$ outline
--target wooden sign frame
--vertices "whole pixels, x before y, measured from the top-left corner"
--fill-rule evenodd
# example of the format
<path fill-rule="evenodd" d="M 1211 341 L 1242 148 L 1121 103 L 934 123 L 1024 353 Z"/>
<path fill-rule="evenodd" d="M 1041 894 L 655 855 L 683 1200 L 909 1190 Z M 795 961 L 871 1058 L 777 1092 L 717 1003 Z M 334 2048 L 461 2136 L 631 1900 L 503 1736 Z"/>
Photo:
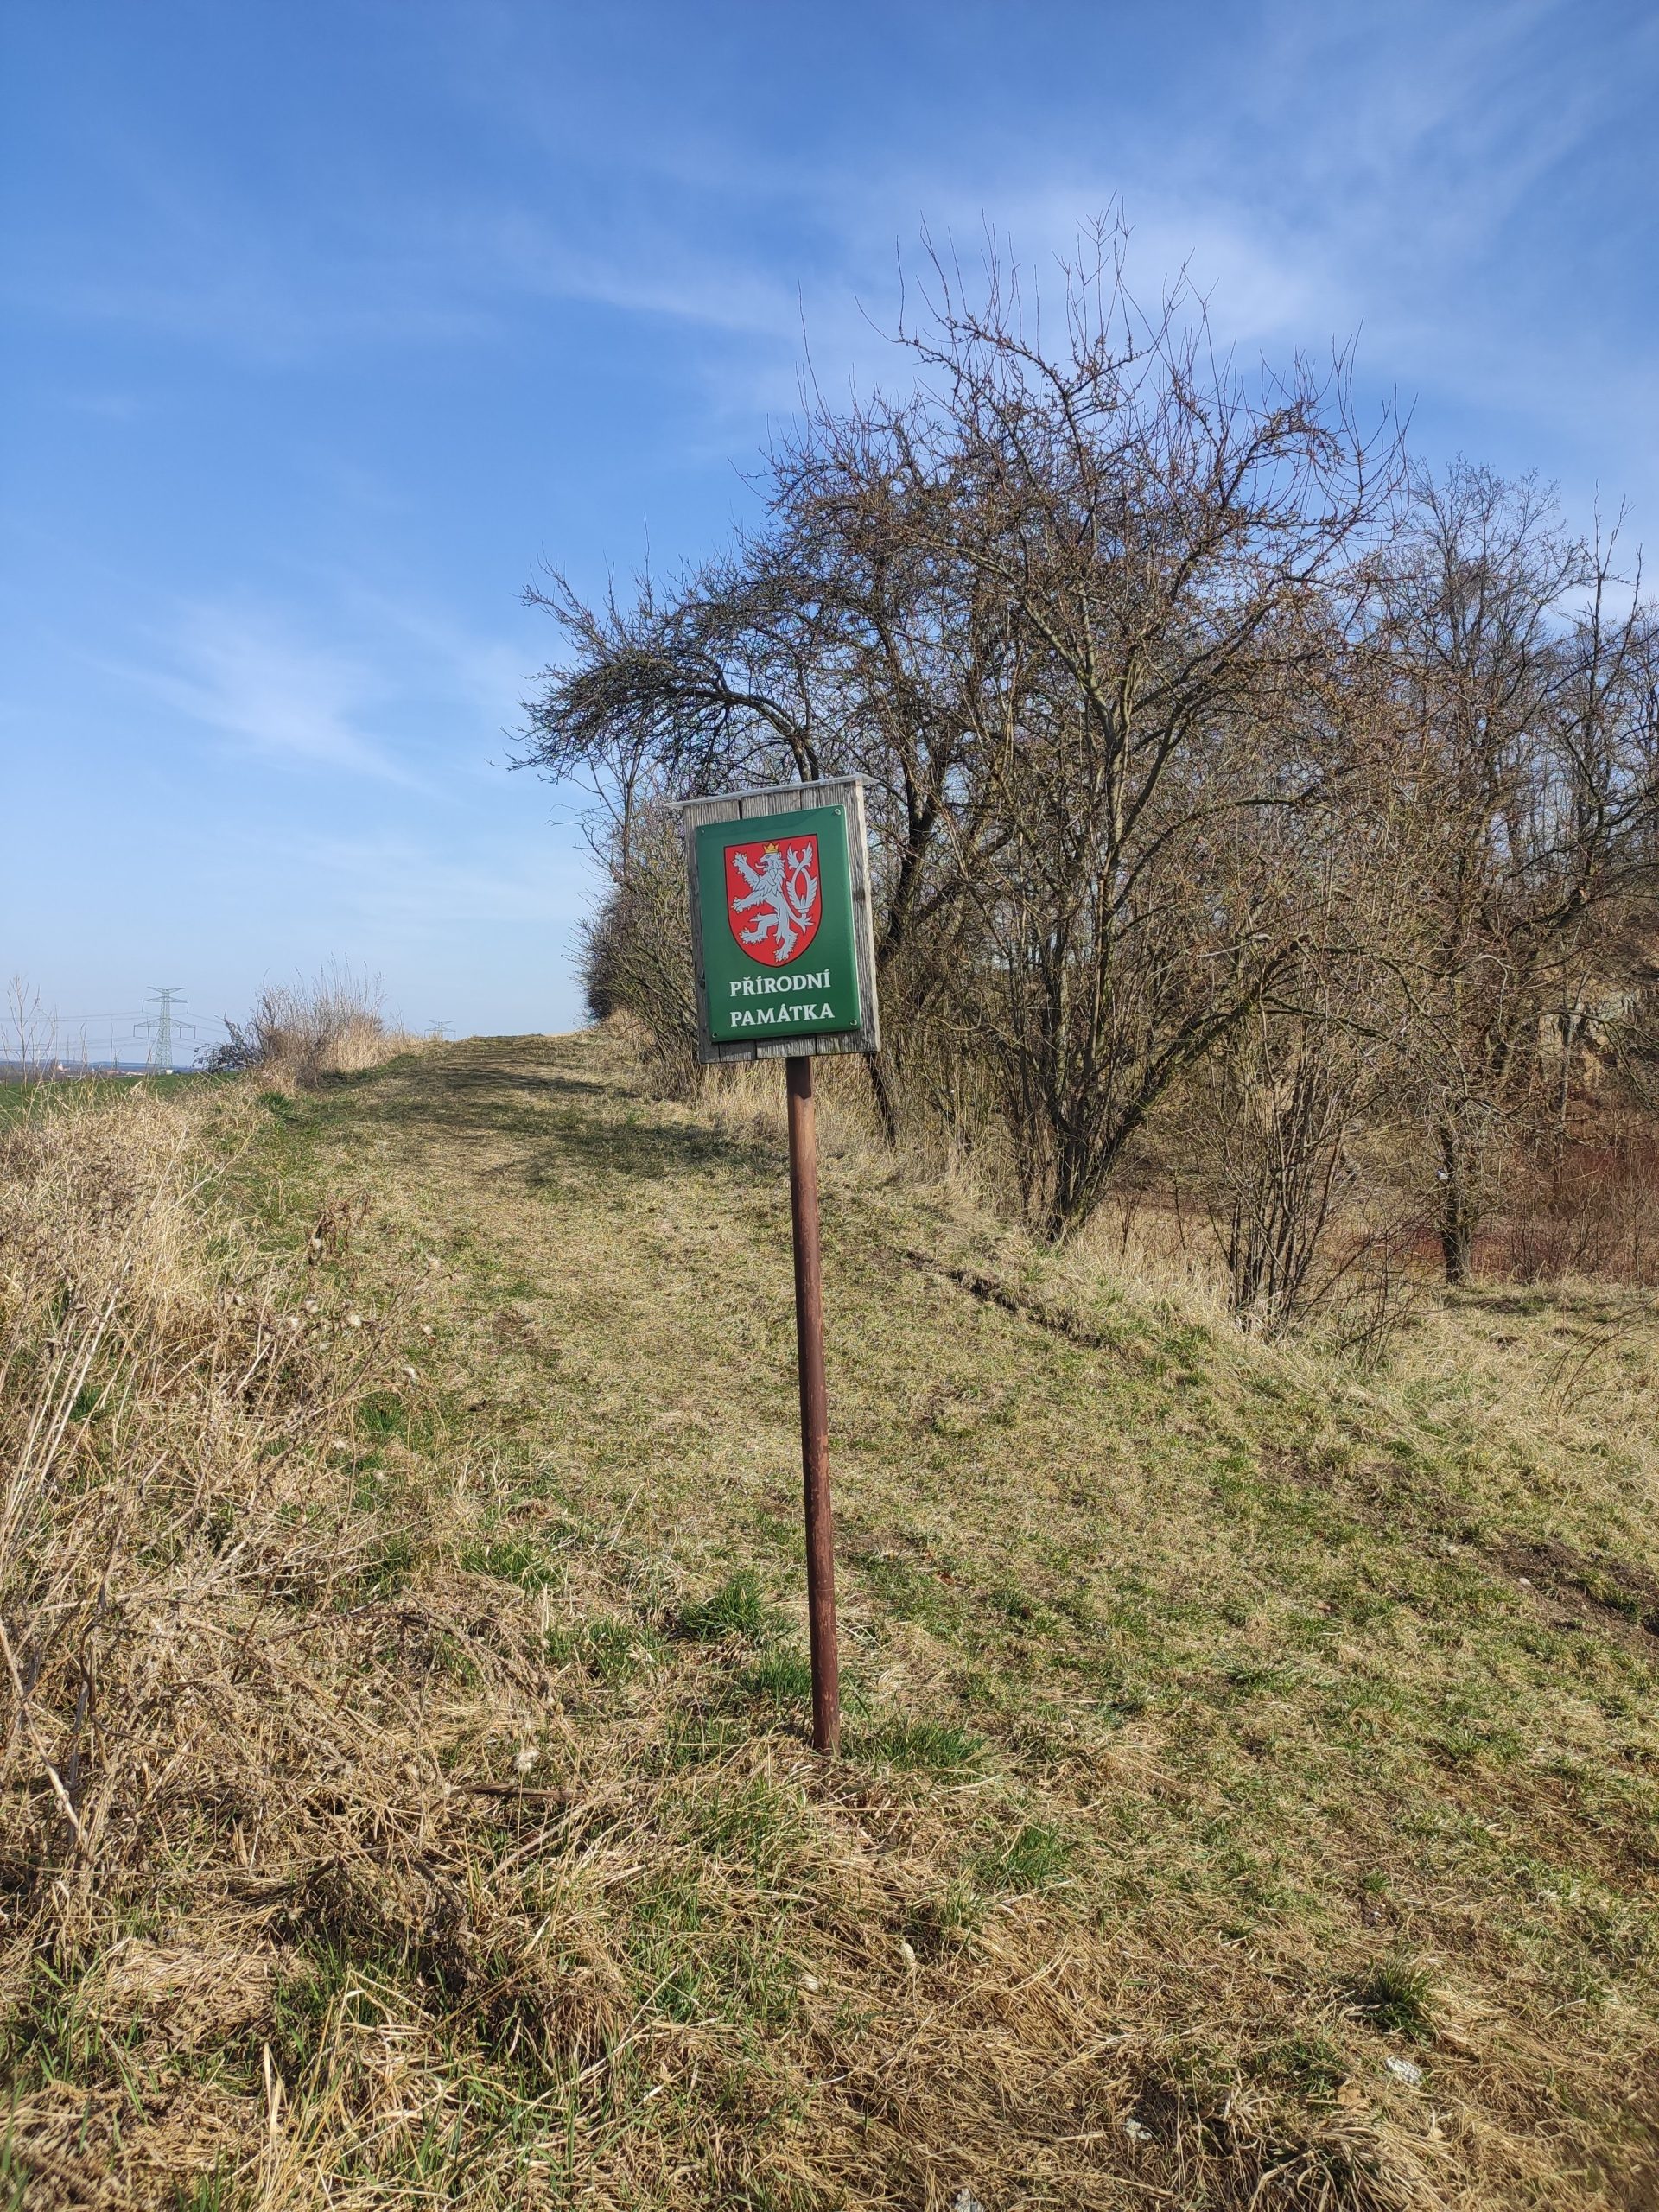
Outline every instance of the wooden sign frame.
<path fill-rule="evenodd" d="M 880 1048 L 867 831 L 861 779 L 849 777 L 767 787 L 680 802 L 677 810 L 687 863 L 700 1062 L 706 1065 L 876 1052 Z M 859 1028 L 754 1041 L 718 1041 L 711 1037 L 695 833 L 708 824 L 726 822 L 762 824 L 768 816 L 794 815 L 823 807 L 844 809 L 851 879 L 854 954 L 857 972 L 861 1019 Z"/>

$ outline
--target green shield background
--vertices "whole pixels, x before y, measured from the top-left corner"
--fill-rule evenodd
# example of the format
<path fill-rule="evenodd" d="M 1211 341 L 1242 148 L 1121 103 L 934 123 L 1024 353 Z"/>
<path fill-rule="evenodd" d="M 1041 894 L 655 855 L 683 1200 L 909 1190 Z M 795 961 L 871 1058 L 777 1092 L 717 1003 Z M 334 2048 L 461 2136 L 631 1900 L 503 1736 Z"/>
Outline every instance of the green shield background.
<path fill-rule="evenodd" d="M 709 1036 L 715 1042 L 778 1043 L 795 1036 L 853 1031 L 861 1026 L 861 1010 L 855 949 L 854 914 L 846 810 L 839 804 L 701 824 L 694 836 Z M 810 836 L 818 840 L 821 920 L 810 945 L 792 961 L 777 967 L 755 961 L 736 939 L 727 910 L 725 856 L 728 847 Z"/>

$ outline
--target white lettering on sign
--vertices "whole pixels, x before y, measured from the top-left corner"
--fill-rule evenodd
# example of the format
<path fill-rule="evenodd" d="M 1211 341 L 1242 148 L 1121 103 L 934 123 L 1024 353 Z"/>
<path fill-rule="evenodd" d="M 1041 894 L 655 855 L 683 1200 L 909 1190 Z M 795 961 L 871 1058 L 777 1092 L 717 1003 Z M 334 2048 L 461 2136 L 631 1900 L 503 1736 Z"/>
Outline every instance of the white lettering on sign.
<path fill-rule="evenodd" d="M 731 998 L 773 995 L 801 988 L 826 990 L 830 988 L 830 970 L 775 976 L 745 976 L 733 979 L 729 986 Z"/>
<path fill-rule="evenodd" d="M 785 1026 L 802 1021 L 828 1021 L 834 1018 L 831 1004 L 804 1001 L 799 1003 L 733 1009 L 729 1017 L 732 1026 L 745 1027 Z"/>

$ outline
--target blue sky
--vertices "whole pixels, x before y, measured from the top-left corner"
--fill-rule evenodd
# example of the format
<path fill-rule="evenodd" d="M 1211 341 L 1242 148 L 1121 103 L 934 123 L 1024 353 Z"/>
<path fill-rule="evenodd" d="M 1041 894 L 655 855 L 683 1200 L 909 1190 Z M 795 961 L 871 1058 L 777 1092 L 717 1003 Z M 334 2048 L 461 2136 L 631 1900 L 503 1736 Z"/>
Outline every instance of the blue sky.
<path fill-rule="evenodd" d="M 559 1027 L 579 1019 L 571 939 L 591 888 L 568 801 L 502 769 L 522 697 L 556 639 L 518 595 L 545 558 L 586 583 L 704 554 L 750 509 L 745 472 L 796 397 L 804 334 L 826 389 L 888 378 L 896 267 L 924 223 L 973 251 L 987 223 L 1041 273 L 1094 213 L 1122 200 L 1141 289 L 1188 263 L 1223 334 L 1248 359 L 1357 334 L 1362 391 L 1411 409 L 1417 448 L 1558 479 L 1573 518 L 1629 498 L 1633 535 L 1659 540 L 1659 283 L 1656 279 L 1659 10 L 1606 0 L 1558 4 L 1059 4 L 1059 0 L 630 4 L 519 0 L 0 0 L 0 971 L 26 973 L 65 1015 L 134 1007 L 150 983 L 184 984 L 200 1015 L 242 1012 L 262 982 L 339 954 L 379 970 L 406 1020 L 483 1032 Z"/>

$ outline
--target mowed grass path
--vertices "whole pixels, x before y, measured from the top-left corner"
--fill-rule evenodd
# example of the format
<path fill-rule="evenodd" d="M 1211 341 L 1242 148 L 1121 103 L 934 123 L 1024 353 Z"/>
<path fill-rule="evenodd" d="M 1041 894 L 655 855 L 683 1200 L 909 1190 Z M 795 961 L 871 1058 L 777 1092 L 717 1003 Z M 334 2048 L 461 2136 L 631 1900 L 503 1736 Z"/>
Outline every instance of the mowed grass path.
<path fill-rule="evenodd" d="M 1525 1416 L 1495 1435 L 1452 1375 L 1364 1387 L 1262 1354 L 1134 1294 L 1045 1281 L 1044 1263 L 957 1201 L 827 1137 L 824 1193 L 830 1395 L 849 1720 L 845 1774 L 826 1777 L 798 1749 L 804 1713 L 791 1294 L 782 1149 L 776 1134 L 644 1099 L 619 1048 L 588 1037 L 474 1043 L 341 1094 L 316 1111 L 315 1140 L 332 1172 L 365 1175 L 406 1236 L 443 1257 L 429 1296 L 435 1365 L 480 1517 L 461 1559 L 486 1598 L 537 1609 L 552 1635 L 625 1655 L 574 1696 L 636 1751 L 647 1735 L 710 1761 L 765 1739 L 811 1802 L 876 1800 L 895 1829 L 860 1840 L 893 1880 L 851 1987 L 837 1989 L 832 1944 L 789 2005 L 799 2072 L 815 2131 L 881 2127 L 896 2198 L 969 2186 L 992 2206 L 1121 2184 L 1126 2203 L 1185 2156 L 1195 2190 L 1283 2164 L 1311 2202 L 1376 2129 L 1378 2191 L 1547 2202 L 1643 2201 L 1653 2180 L 1656 1847 L 1654 1530 L 1650 1437 L 1585 1431 L 1558 1449 Z M 1562 1325 L 1546 1300 L 1507 1299 L 1435 1325 L 1527 1348 Z M 674 1624 L 723 1591 L 734 1623 L 717 1659 Z M 810 1907 L 778 1904 L 778 1940 L 815 1958 Z M 1016 1995 L 1005 1974 L 1010 1941 L 1036 1995 Z M 798 2044 L 806 2026 L 828 2040 L 815 2065 Z M 976 1274 L 1010 1294 L 1001 1304 L 963 1286 Z M 1647 1370 L 1621 1383 L 1640 1409 Z"/>

